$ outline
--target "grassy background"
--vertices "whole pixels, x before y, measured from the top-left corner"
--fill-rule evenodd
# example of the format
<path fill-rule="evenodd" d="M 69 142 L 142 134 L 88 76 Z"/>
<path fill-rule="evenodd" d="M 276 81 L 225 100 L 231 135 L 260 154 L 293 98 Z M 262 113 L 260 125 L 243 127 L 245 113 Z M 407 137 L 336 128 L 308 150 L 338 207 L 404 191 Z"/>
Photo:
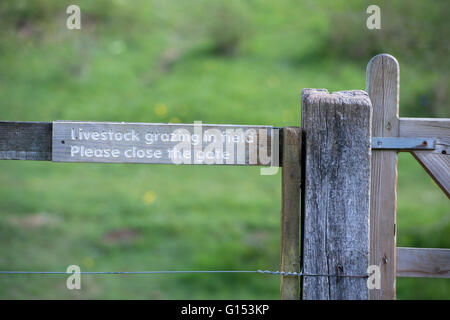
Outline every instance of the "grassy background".
<path fill-rule="evenodd" d="M 306 87 L 326 88 L 330 91 L 365 88 L 365 66 L 373 55 L 387 51 L 398 58 L 401 68 L 400 116 L 449 117 L 448 76 L 448 39 L 444 36 L 450 11 L 448 1 L 369 1 L 381 6 L 382 30 L 370 31 L 365 26 L 369 2 L 353 1 L 142 1 L 7 0 L 0 3 L 0 111 L 2 120 L 19 121 L 88 120 L 100 121 L 191 122 L 294 126 L 300 124 L 300 90 Z M 232 270 L 279 269 L 280 233 L 280 176 L 259 176 L 259 168 L 100 164 L 75 164 L 3 161 L 0 166 L 0 270 L 65 270 L 68 265 L 77 264 L 84 271 L 183 270 Z M 278 299 L 279 278 L 271 275 L 187 275 L 83 276 L 81 291 L 65 289 L 66 276 L 0 276 L 0 298 L 32 298 L 211 299 Z M 398 205 L 398 246 L 450 248 L 450 213 L 448 200 L 409 153 L 399 155 Z M 450 281 L 443 279 L 400 279 L 397 283 L 398 299 L 450 299 Z M 70 4 L 80 4 L 82 16 L 82 30 L 67 30 L 65 8 Z"/>

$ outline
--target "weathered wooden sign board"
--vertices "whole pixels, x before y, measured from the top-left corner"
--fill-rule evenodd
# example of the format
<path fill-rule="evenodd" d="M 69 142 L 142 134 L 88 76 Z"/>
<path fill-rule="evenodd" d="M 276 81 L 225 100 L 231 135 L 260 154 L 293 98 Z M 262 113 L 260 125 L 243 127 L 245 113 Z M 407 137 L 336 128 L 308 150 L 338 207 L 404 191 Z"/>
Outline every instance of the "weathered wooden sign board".
<path fill-rule="evenodd" d="M 114 163 L 190 164 L 258 165 L 268 165 L 278 166 L 278 135 L 279 129 L 268 126 L 252 126 L 214 125 L 197 123 L 191 124 L 126 123 L 120 122 L 93 122 L 55 121 L 52 125 L 52 161 L 61 162 L 91 162 Z M 272 153 L 277 156 L 272 157 Z"/>

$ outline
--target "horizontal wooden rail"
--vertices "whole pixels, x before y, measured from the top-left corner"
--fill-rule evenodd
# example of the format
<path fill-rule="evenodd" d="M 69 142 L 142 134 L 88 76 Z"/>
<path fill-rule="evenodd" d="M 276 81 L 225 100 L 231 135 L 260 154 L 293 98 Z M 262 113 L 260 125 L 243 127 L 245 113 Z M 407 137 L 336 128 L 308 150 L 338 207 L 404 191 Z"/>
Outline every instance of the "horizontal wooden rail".
<path fill-rule="evenodd" d="M 400 118 L 399 131 L 399 137 L 408 138 L 422 137 L 425 138 L 436 138 L 435 150 L 431 151 L 433 153 L 446 154 L 450 154 L 450 118 Z"/>
<path fill-rule="evenodd" d="M 0 121 L 0 160 L 33 160 L 52 161 L 52 122 L 14 122 Z M 435 144 L 433 148 L 420 146 L 416 146 L 417 151 L 411 151 L 413 154 L 419 161 L 438 163 L 447 167 L 450 160 L 441 156 L 450 154 L 450 119 L 440 119 L 400 118 L 400 131 L 399 138 L 405 138 L 416 139 L 421 138 L 428 139 L 432 139 Z M 280 142 L 279 144 L 280 166 L 282 162 L 282 130 L 279 128 L 272 128 L 277 131 Z M 399 144 L 402 140 L 390 142 L 391 148 L 400 151 L 410 151 Z M 254 127 L 236 126 L 229 126 L 232 128 L 252 128 Z M 374 146 L 374 148 L 386 149 L 384 147 Z M 440 178 L 438 182 L 444 181 L 446 179 Z"/>
<path fill-rule="evenodd" d="M 112 162 L 177 164 L 167 154 L 179 141 L 148 141 L 144 141 L 144 134 L 163 136 L 180 136 L 186 134 L 191 137 L 196 134 L 197 129 L 196 124 L 173 124 L 106 122 L 71 122 L 67 121 L 47 122 L 14 122 L 0 121 L 0 160 L 29 160 L 79 162 Z M 196 160 L 191 162 L 185 161 L 180 163 L 195 164 L 253 165 L 264 166 L 281 166 L 282 142 L 282 131 L 280 127 L 265 126 L 220 125 L 201 124 L 201 134 L 202 138 L 199 148 L 192 144 L 192 160 L 197 147 L 206 154 L 206 146 L 218 138 L 223 140 L 218 143 L 225 151 L 232 150 L 231 160 L 223 158 L 215 162 L 200 161 Z M 71 154 L 71 145 L 79 146 L 81 143 L 91 150 L 105 148 L 109 148 L 108 154 L 109 158 L 97 158 L 86 153 L 86 157 L 81 158 L 80 153 L 74 158 Z M 131 155 L 131 152 L 124 155 L 125 149 L 130 147 L 143 149 L 150 148 L 161 150 L 161 157 L 150 159 L 137 156 L 127 158 L 126 155 Z M 126 130 L 140 133 L 140 140 L 131 142 L 121 138 L 120 141 L 107 141 L 108 135 L 104 135 L 104 139 L 100 138 L 99 132 L 111 130 L 111 137 L 116 133 L 125 136 L 127 135 L 119 131 Z M 75 137 L 80 132 L 84 134 L 93 133 L 92 139 L 85 139 L 81 136 Z M 242 132 L 244 134 L 239 142 L 230 140 Z M 111 155 L 111 148 L 115 148 L 119 155 L 114 159 Z M 205 135 L 211 139 L 212 134 L 214 139 L 208 141 L 204 139 Z M 76 128 L 76 133 L 71 133 L 72 128 Z M 186 133 L 174 133 L 181 130 Z M 271 153 L 278 156 L 272 158 Z M 247 140 L 251 136 L 251 141 Z"/>
<path fill-rule="evenodd" d="M 52 151 L 52 122 L 10 122 L 0 121 L 0 159 L 5 160 L 32 160 L 51 161 Z"/>
<path fill-rule="evenodd" d="M 450 249 L 419 248 L 411 248 L 397 247 L 397 277 L 417 277 L 440 278 L 450 278 Z"/>

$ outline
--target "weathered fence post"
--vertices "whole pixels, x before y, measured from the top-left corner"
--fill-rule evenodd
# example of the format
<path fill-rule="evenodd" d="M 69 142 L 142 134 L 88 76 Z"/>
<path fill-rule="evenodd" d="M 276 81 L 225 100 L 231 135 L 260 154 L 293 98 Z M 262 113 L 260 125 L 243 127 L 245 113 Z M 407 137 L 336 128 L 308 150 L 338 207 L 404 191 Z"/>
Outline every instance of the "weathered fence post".
<path fill-rule="evenodd" d="M 302 279 L 302 299 L 368 299 L 369 295 L 366 276 L 369 263 L 369 214 L 371 151 L 371 101 L 364 91 L 347 91 L 331 93 L 323 89 L 304 89 L 302 93 L 302 134 L 305 138 L 302 153 L 304 157 L 302 219 L 302 263 L 304 275 Z"/>
<path fill-rule="evenodd" d="M 300 218 L 300 196 L 301 174 L 301 129 L 297 127 L 283 127 L 282 164 L 282 208 L 281 229 L 281 270 L 287 272 L 300 272 L 300 250 L 299 246 Z M 300 280 L 297 276 L 285 276 L 281 275 L 280 296 L 282 300 L 294 300 L 300 298 L 300 292 L 299 288 Z"/>
<path fill-rule="evenodd" d="M 396 259 L 396 211 L 397 161 L 397 150 L 374 150 L 372 155 L 371 184 L 371 211 L 370 215 L 371 237 L 370 264 L 380 266 L 381 286 L 380 290 L 371 290 L 369 299 L 395 299 Z M 367 66 L 366 85 L 366 90 L 370 97 L 373 109 L 372 135 L 376 137 L 398 137 L 399 133 L 398 105 L 399 101 L 399 65 L 395 58 L 387 54 L 382 54 L 374 57 Z"/>

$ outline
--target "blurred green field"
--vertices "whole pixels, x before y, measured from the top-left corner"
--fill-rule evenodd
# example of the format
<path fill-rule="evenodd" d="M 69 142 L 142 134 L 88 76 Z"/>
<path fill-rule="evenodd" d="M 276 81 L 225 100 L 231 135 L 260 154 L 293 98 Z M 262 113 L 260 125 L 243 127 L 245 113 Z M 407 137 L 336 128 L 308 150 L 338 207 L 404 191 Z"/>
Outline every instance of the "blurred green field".
<path fill-rule="evenodd" d="M 415 19 L 425 32 L 409 29 L 419 44 L 389 39 L 389 20 L 386 29 L 370 31 L 365 28 L 367 2 L 351 1 L 164 1 L 78 1 L 82 15 L 82 29 L 70 31 L 65 26 L 65 9 L 72 0 L 9 1 L 0 2 L 0 120 L 16 121 L 90 120 L 97 121 L 170 122 L 190 123 L 200 119 L 203 123 L 295 126 L 300 124 L 300 91 L 306 87 L 326 88 L 330 91 L 365 88 L 365 66 L 375 53 L 389 52 L 398 58 L 401 70 L 400 116 L 449 117 L 448 92 L 448 39 L 437 40 L 427 31 L 448 26 L 449 7 L 442 1 L 392 2 L 389 14 L 395 14 L 396 6 L 407 6 L 410 19 Z M 68 265 L 77 264 L 84 271 L 180 270 L 279 270 L 280 239 L 281 175 L 261 176 L 258 168 L 249 167 L 83 164 L 13 161 L 1 161 L 0 169 L 0 270 L 45 270 L 64 271 Z M 247 274 L 217 275 L 189 275 L 87 275 L 82 277 L 82 290 L 67 290 L 65 275 L 0 275 L 0 299 L 278 299 L 280 278 L 271 275 Z M 408 153 L 399 156 L 398 203 L 398 246 L 450 248 L 450 212 L 448 199 Z M 397 299 L 450 299 L 450 281 L 446 279 L 400 279 L 397 283 Z M 362 38 L 372 39 L 370 32 L 381 33 L 376 46 L 366 45 Z M 339 42 L 350 48 L 350 52 L 341 52 Z M 344 20 L 350 27 L 339 29 Z M 427 20 L 421 16 L 426 6 Z"/>

